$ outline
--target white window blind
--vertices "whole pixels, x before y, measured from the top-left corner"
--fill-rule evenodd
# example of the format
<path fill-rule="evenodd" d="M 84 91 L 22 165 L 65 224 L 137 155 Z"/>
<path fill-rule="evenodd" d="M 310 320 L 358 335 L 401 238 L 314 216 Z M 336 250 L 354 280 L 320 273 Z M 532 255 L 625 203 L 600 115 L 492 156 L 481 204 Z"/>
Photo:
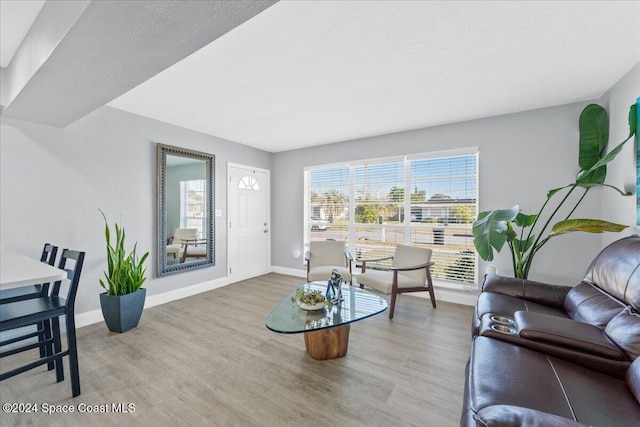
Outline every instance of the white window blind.
<path fill-rule="evenodd" d="M 432 276 L 442 279 L 465 283 L 475 283 L 477 258 L 472 237 L 472 223 L 476 216 L 477 174 L 477 153 L 411 160 L 411 208 L 412 222 L 411 243 L 415 245 L 426 245 L 433 249 L 432 259 L 435 263 Z"/>
<path fill-rule="evenodd" d="M 307 217 L 305 222 L 310 233 L 304 233 L 310 236 L 309 240 L 325 240 L 330 233 L 332 240 L 347 240 L 348 234 L 350 196 L 349 168 L 345 166 L 340 167 L 318 168 L 310 171 L 307 205 Z"/>
<path fill-rule="evenodd" d="M 471 229 L 477 210 L 477 151 L 473 152 L 415 155 L 408 159 L 375 159 L 351 165 L 306 168 L 305 175 L 306 202 L 305 207 L 305 243 L 314 240 L 344 240 L 356 258 L 369 259 L 392 255 L 398 243 L 431 248 L 435 265 L 432 271 L 434 278 L 465 284 L 477 282 L 477 256 L 472 242 Z"/>
<path fill-rule="evenodd" d="M 354 166 L 355 202 L 355 240 L 352 245 L 356 258 L 371 259 L 392 255 L 397 244 L 403 244 L 405 240 L 404 219 L 404 208 L 405 164 L 404 160 L 396 160 L 377 163 L 373 161 L 365 164 Z"/>

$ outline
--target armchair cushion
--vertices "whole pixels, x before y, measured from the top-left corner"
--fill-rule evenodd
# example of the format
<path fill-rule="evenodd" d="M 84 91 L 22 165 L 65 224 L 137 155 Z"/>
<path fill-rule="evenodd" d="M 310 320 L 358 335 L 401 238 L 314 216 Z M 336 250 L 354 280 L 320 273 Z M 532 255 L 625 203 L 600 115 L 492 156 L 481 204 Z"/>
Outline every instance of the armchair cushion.
<path fill-rule="evenodd" d="M 422 265 L 430 262 L 432 253 L 431 249 L 402 245 L 398 245 L 395 250 L 395 251 L 392 263 L 392 267 L 409 267 Z M 426 268 L 412 271 L 405 271 L 398 274 L 399 287 L 411 287 L 409 286 L 400 286 L 400 282 L 406 283 L 407 280 L 413 280 L 413 286 L 424 286 L 427 278 L 426 273 Z"/>
<path fill-rule="evenodd" d="M 323 265 L 326 266 L 345 266 L 345 251 L 346 249 L 344 241 L 310 241 L 309 260 L 311 267 Z M 326 277 L 328 281 L 330 275 Z"/>
<path fill-rule="evenodd" d="M 365 273 L 361 274 L 357 277 L 358 283 L 370 287 L 386 294 L 390 294 L 392 291 L 393 272 L 387 271 L 369 270 Z M 412 288 L 421 286 L 425 286 L 425 282 L 420 282 L 409 276 L 404 273 L 398 272 L 398 288 Z"/>
<path fill-rule="evenodd" d="M 333 269 L 337 269 L 340 273 L 342 277 L 345 282 L 351 282 L 352 279 L 352 275 L 347 268 L 341 266 L 325 265 L 321 265 L 309 268 L 308 281 L 328 281 L 331 276 Z"/>
<path fill-rule="evenodd" d="M 166 250 L 167 254 L 182 254 L 184 245 L 183 242 L 186 241 L 197 239 L 198 229 L 176 229 L 172 237 L 172 242 L 166 246 Z"/>
<path fill-rule="evenodd" d="M 309 250 L 305 255 L 305 259 L 307 266 L 307 280 L 312 281 L 327 281 L 331 276 L 332 269 L 338 269 L 345 282 L 352 282 L 351 265 L 351 256 L 346 249 L 346 245 L 344 241 L 335 241 L 329 240 L 327 241 L 314 241 L 310 242 Z"/>

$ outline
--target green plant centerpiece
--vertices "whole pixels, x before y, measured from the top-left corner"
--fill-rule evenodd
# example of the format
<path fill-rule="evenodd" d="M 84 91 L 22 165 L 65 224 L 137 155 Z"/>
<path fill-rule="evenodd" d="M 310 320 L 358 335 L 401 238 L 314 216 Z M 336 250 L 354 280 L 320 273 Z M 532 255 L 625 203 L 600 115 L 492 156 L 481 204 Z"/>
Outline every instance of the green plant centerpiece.
<path fill-rule="evenodd" d="M 326 298 L 320 290 L 314 290 L 306 291 L 302 288 L 297 288 L 295 294 L 291 298 L 291 302 L 296 303 L 303 309 L 308 310 L 317 310 L 323 308 L 329 304 L 328 300 Z"/>
<path fill-rule="evenodd" d="M 487 262 L 493 260 L 494 250 L 500 252 L 506 243 L 511 253 L 515 278 L 528 278 L 534 256 L 551 238 L 569 233 L 578 231 L 594 233 L 611 232 L 620 232 L 628 226 L 602 220 L 570 218 L 591 189 L 597 187 L 606 187 L 626 196 L 632 194 L 604 183 L 607 171 L 607 164 L 612 161 L 636 132 L 637 108 L 635 104 L 630 107 L 629 116 L 629 136 L 608 153 L 604 153 L 609 134 L 609 121 L 605 108 L 596 104 L 591 104 L 584 108 L 579 117 L 579 149 L 578 164 L 580 169 L 574 182 L 549 191 L 542 206 L 536 214 L 528 215 L 520 211 L 518 204 L 510 209 L 500 209 L 481 212 L 473 225 L 474 245 L 480 257 Z M 566 203 L 569 210 L 568 215 L 561 214 L 561 209 Z"/>
<path fill-rule="evenodd" d="M 99 280 L 101 287 L 107 291 L 100 295 L 101 308 L 108 328 L 114 332 L 124 332 L 137 326 L 141 316 L 146 295 L 146 289 L 141 287 L 146 279 L 146 268 L 144 264 L 150 252 L 145 253 L 139 258 L 137 254 L 137 243 L 135 243 L 132 250 L 128 253 L 125 247 L 125 231 L 123 226 L 115 224 L 115 243 L 111 245 L 111 231 L 105 214 L 101 211 L 105 222 L 105 232 L 107 263 L 107 269 L 104 273 L 106 281 Z"/>

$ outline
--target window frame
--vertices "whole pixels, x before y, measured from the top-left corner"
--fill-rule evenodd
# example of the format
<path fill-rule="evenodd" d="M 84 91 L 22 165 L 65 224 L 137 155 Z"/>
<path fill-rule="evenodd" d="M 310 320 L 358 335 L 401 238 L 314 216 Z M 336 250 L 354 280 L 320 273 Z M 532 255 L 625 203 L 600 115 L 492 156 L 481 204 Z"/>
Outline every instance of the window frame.
<path fill-rule="evenodd" d="M 312 239 L 311 220 L 311 174 L 315 171 L 337 168 L 347 168 L 349 179 L 347 196 L 349 205 L 348 222 L 348 231 L 345 237 L 348 243 L 348 248 L 357 259 L 357 240 L 356 227 L 364 225 L 355 222 L 356 218 L 356 168 L 366 165 L 370 166 L 396 162 L 403 162 L 404 172 L 404 193 L 403 220 L 398 223 L 388 224 L 364 223 L 368 228 L 381 230 L 381 234 L 385 236 L 384 232 L 392 229 L 401 230 L 404 235 L 402 241 L 393 241 L 393 248 L 398 244 L 412 245 L 414 231 L 427 228 L 419 222 L 412 222 L 412 175 L 411 164 L 417 160 L 425 160 L 470 155 L 475 155 L 475 193 L 472 198 L 475 216 L 479 211 L 479 167 L 480 159 L 478 147 L 466 148 L 379 158 L 365 159 L 340 163 L 308 166 L 304 168 L 304 205 L 303 209 L 304 219 L 304 229 L 303 236 L 305 249 L 309 247 L 309 243 Z M 466 231 L 464 239 L 464 250 L 451 255 L 446 255 L 448 260 L 458 256 L 458 260 L 466 261 L 467 257 L 473 260 L 473 282 L 465 281 L 451 280 L 435 275 L 434 281 L 455 289 L 473 290 L 477 289 L 478 283 L 479 258 L 470 236 L 472 232 L 471 222 L 466 225 L 461 223 L 459 227 Z M 398 212 L 398 221 L 401 217 L 400 210 Z M 474 253 L 467 255 L 467 250 Z M 434 250 L 434 255 L 440 251 Z M 430 228 L 441 228 L 434 226 Z"/>

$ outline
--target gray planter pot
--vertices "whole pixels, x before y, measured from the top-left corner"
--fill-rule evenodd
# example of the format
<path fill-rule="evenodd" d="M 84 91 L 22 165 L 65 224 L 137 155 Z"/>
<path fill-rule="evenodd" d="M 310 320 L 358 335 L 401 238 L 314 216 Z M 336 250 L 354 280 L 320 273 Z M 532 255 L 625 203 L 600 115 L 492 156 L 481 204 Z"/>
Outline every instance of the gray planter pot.
<path fill-rule="evenodd" d="M 140 319 L 143 311 L 146 294 L 146 289 L 142 287 L 139 291 L 121 296 L 112 296 L 105 293 L 100 294 L 100 300 L 102 312 L 109 331 L 121 333 L 134 328 L 138 325 Z"/>

